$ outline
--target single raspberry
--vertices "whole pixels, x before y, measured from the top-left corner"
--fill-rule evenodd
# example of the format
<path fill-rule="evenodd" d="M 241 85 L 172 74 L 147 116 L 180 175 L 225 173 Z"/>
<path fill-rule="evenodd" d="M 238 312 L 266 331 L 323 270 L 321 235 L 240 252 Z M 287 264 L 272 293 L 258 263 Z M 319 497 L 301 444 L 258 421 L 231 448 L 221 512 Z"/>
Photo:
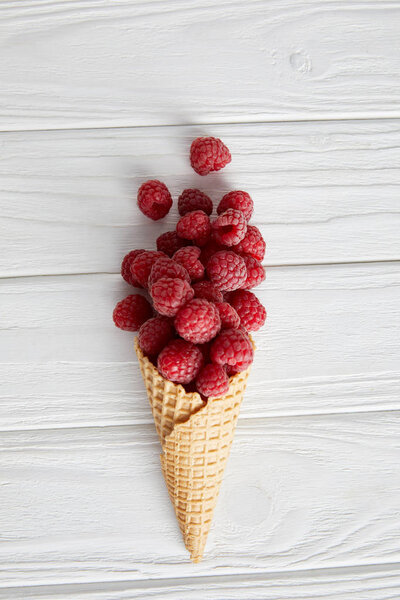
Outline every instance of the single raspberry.
<path fill-rule="evenodd" d="M 127 331 L 137 331 L 145 321 L 146 321 L 153 315 L 152 307 L 145 297 L 138 294 L 133 294 L 118 302 L 113 312 L 113 319 L 116 326 Z"/>
<path fill-rule="evenodd" d="M 138 250 L 133 250 L 126 255 L 123 260 L 121 266 L 121 274 L 124 280 L 129 284 L 135 287 L 143 287 L 133 276 L 131 272 L 131 265 L 137 256 L 146 251 L 142 249 L 136 249 Z"/>
<path fill-rule="evenodd" d="M 220 139 L 212 137 L 199 137 L 192 142 L 190 150 L 190 160 L 192 168 L 200 175 L 206 175 L 211 172 L 220 170 L 228 164 L 231 160 L 231 155 L 228 149 Z"/>
<path fill-rule="evenodd" d="M 245 282 L 242 287 L 244 289 L 249 289 L 258 286 L 261 282 L 265 280 L 265 269 L 259 261 L 252 257 L 248 255 L 244 255 L 243 260 L 245 261 L 247 273 L 247 277 Z"/>
<path fill-rule="evenodd" d="M 154 251 L 144 251 L 135 258 L 131 264 L 131 270 L 132 278 L 139 283 L 142 287 L 147 288 L 148 280 L 153 264 L 160 258 L 165 256 L 162 252 Z"/>
<path fill-rule="evenodd" d="M 206 244 L 210 237 L 211 231 L 211 224 L 208 215 L 204 212 L 200 210 L 196 210 L 186 214 L 179 219 L 176 227 L 176 231 L 179 237 L 193 241 L 196 245 L 201 246 Z"/>
<path fill-rule="evenodd" d="M 158 220 L 166 216 L 172 205 L 172 198 L 170 193 L 165 184 L 157 180 L 149 180 L 141 185 L 138 191 L 137 200 L 139 208 L 145 215 L 153 220 Z"/>
<path fill-rule="evenodd" d="M 214 239 L 210 239 L 205 246 L 201 247 L 201 251 L 200 260 L 205 267 L 210 258 L 217 252 L 228 248 L 218 243 Z"/>
<path fill-rule="evenodd" d="M 190 244 L 190 242 L 181 238 L 177 235 L 176 231 L 168 231 L 159 236 L 156 241 L 157 250 L 162 252 L 171 257 L 177 250 Z"/>
<path fill-rule="evenodd" d="M 168 343 L 161 352 L 158 357 L 157 367 L 163 377 L 173 382 L 187 384 L 194 380 L 202 367 L 203 361 L 203 357 L 201 351 L 193 344 L 181 339 L 177 339 Z"/>
<path fill-rule="evenodd" d="M 180 215 L 182 216 L 190 212 L 197 210 L 201 210 L 207 214 L 207 215 L 211 215 L 213 208 L 212 200 L 203 192 L 197 189 L 185 189 L 179 197 L 178 200 L 178 210 Z"/>
<path fill-rule="evenodd" d="M 203 299 L 196 298 L 187 303 L 184 307 L 180 309 L 175 318 L 175 327 L 179 335 L 186 340 L 196 344 L 200 344 L 210 341 L 217 334 L 221 327 L 221 320 L 216 305 Z"/>
<path fill-rule="evenodd" d="M 194 283 L 192 287 L 195 293 L 195 298 L 202 298 L 214 303 L 223 302 L 223 296 L 222 292 L 215 287 L 211 282 L 207 281 L 199 281 L 201 282 Z"/>
<path fill-rule="evenodd" d="M 228 365 L 237 369 L 245 370 L 252 362 L 254 354 L 253 347 L 248 336 L 239 329 L 230 328 L 222 331 L 216 338 L 211 347 L 210 353 L 212 362 L 222 365 Z"/>
<path fill-rule="evenodd" d="M 228 246 L 237 245 L 245 236 L 247 229 L 247 222 L 242 212 L 233 208 L 229 208 L 216 219 L 213 224 L 213 234 L 216 242 Z"/>
<path fill-rule="evenodd" d="M 161 278 L 152 285 L 151 290 L 151 294 L 153 301 L 154 307 L 161 315 L 168 316 L 175 316 L 181 307 L 193 298 L 194 292 L 189 283 L 181 279 L 175 278 Z"/>
<path fill-rule="evenodd" d="M 220 397 L 226 394 L 229 389 L 229 380 L 225 370 L 221 365 L 213 364 L 207 364 L 200 372 L 196 379 L 196 387 L 198 392 L 205 397 Z"/>
<path fill-rule="evenodd" d="M 243 191 L 238 190 L 236 191 L 232 191 L 224 195 L 219 204 L 217 208 L 217 213 L 220 214 L 224 213 L 227 209 L 231 208 L 242 211 L 247 222 L 249 221 L 252 215 L 253 211 L 253 202 L 249 194 Z"/>
<path fill-rule="evenodd" d="M 174 336 L 174 328 L 169 318 L 161 316 L 157 316 L 146 321 L 139 329 L 138 337 L 139 345 L 143 352 L 145 354 L 149 356 L 157 356 L 166 345 Z"/>
<path fill-rule="evenodd" d="M 217 309 L 219 313 L 221 321 L 221 329 L 234 328 L 238 328 L 240 325 L 240 318 L 235 309 L 227 302 L 221 302 L 216 305 Z"/>
<path fill-rule="evenodd" d="M 161 257 L 153 264 L 148 281 L 148 286 L 150 290 L 154 283 L 161 278 L 176 278 L 180 279 L 185 280 L 190 283 L 190 278 L 188 273 L 186 269 L 181 265 L 176 262 L 170 258 L 166 257 Z"/>
<path fill-rule="evenodd" d="M 245 236 L 233 249 L 237 252 L 247 254 L 260 261 L 262 261 L 264 257 L 265 253 L 266 245 L 261 233 L 257 227 L 249 225 L 247 228 L 247 232 Z"/>
<path fill-rule="evenodd" d="M 228 291 L 235 290 L 241 287 L 246 280 L 247 274 L 245 262 L 242 257 L 231 251 L 224 250 L 218 252 L 211 257 L 206 266 L 207 273 L 210 279 L 215 286 L 222 291 Z"/>
<path fill-rule="evenodd" d="M 204 276 L 204 266 L 199 259 L 201 251 L 199 247 L 195 246 L 190 246 L 179 249 L 173 256 L 173 260 L 183 266 L 189 274 L 191 280 L 193 281 L 202 279 Z"/>
<path fill-rule="evenodd" d="M 237 312 L 240 318 L 242 326 L 248 331 L 257 331 L 265 322 L 267 314 L 265 308 L 258 299 L 252 292 L 244 290 L 239 290 L 232 294 L 230 300 L 231 304 Z"/>

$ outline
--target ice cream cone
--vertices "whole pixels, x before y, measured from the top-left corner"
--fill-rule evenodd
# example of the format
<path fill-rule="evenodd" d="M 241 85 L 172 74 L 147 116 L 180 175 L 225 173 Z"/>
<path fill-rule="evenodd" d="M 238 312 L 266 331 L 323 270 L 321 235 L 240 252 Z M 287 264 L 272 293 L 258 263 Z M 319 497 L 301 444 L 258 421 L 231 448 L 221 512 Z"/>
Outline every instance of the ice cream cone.
<path fill-rule="evenodd" d="M 168 490 L 186 546 L 194 562 L 199 562 L 202 557 L 222 479 L 233 438 L 236 424 L 250 369 L 231 377 L 229 390 L 225 396 L 218 398 L 209 398 L 205 404 L 198 393 L 187 393 L 181 385 L 173 383 L 163 378 L 156 368 L 142 352 L 136 338 L 135 347 L 157 430 L 162 447 L 161 466 Z"/>

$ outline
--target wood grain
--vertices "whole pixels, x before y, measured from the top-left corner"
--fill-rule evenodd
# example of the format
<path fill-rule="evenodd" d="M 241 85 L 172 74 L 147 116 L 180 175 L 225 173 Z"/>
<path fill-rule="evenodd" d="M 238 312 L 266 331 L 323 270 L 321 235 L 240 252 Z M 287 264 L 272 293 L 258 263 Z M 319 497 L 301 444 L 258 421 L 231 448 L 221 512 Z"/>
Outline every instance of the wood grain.
<path fill-rule="evenodd" d="M 99 582 L 95 583 L 41 586 L 17 588 L 0 588 L 0 599 L 9 600 L 88 600 L 131 600 L 144 599 L 161 600 L 174 598 L 192 600 L 254 600 L 308 600 L 311 592 L 313 600 L 390 600 L 395 600 L 400 586 L 400 574 L 398 565 L 388 565 L 329 569 L 248 575 L 248 574 L 221 576 L 195 577 L 176 579 L 162 579 L 142 581 Z"/>
<path fill-rule="evenodd" d="M 248 417 L 393 409 L 399 409 L 400 299 L 400 263 L 377 264 L 271 268 L 264 284 L 256 291 L 268 310 L 267 326 L 255 335 L 257 350 L 242 415 Z M 1 382 L 0 427 L 5 429 L 120 424 L 149 422 L 150 415 L 133 347 L 133 335 L 114 328 L 111 317 L 113 307 L 130 289 L 118 275 L 90 275 L 84 276 L 37 277 L 3 280 L 0 287 L 1 311 L 0 318 L 0 376 Z"/>
<path fill-rule="evenodd" d="M 3 586 L 104 581 L 186 577 L 196 575 L 219 575 L 348 566 L 354 565 L 355 555 L 359 566 L 400 561 L 399 547 L 400 523 L 398 516 L 400 441 L 400 413 L 390 412 L 358 415 L 316 416 L 289 418 L 240 420 L 208 543 L 206 561 L 195 566 L 188 562 L 159 468 L 159 444 L 153 426 L 59 430 L 36 432 L 8 432 L 1 435 L 2 494 L 8 512 L 0 515 L 2 535 L 0 577 Z"/>
<path fill-rule="evenodd" d="M 246 1 L 174 0 L 164 2 L 121 0 L 117 2 L 77 0 L 11 0 L 0 4 L 1 62 L 0 126 L 4 129 L 25 129 L 123 125 L 163 125 L 167 124 L 300 119 L 399 116 L 399 46 L 398 25 L 400 10 L 398 2 L 387 0 L 351 0 L 343 3 L 332 0 L 310 0 L 300 3 L 295 0 Z"/>
<path fill-rule="evenodd" d="M 163 222 L 152 223 L 138 211 L 135 198 L 138 186 L 147 178 L 156 177 L 167 182 L 175 199 L 183 188 L 197 186 L 208 191 L 216 202 L 229 189 L 246 189 L 253 195 L 256 208 L 253 222 L 260 227 L 267 241 L 266 265 L 305 264 L 400 259 L 400 205 L 399 201 L 400 121 L 375 121 L 377 122 L 313 123 L 214 126 L 209 131 L 224 138 L 233 153 L 233 162 L 224 171 L 205 178 L 195 175 L 188 163 L 188 150 L 191 139 L 206 129 L 186 127 L 90 131 L 12 133 L 0 135 L 1 160 L 0 165 L 0 232 L 3 242 L 0 257 L 0 276 L 103 272 L 118 272 L 122 256 L 133 247 L 153 247 L 157 234 L 175 227 L 177 216 L 175 208 Z"/>

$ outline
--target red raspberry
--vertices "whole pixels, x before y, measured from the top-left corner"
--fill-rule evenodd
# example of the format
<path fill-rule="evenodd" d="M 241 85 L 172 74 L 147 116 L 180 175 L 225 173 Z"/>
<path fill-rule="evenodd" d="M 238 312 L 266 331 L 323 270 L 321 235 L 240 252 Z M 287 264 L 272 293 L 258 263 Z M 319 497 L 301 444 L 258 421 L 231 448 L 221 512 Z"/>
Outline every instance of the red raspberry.
<path fill-rule="evenodd" d="M 136 281 L 143 287 L 147 288 L 148 280 L 153 264 L 160 258 L 165 256 L 162 252 L 154 251 L 144 251 L 135 258 L 131 264 L 131 268 L 132 278 Z"/>
<path fill-rule="evenodd" d="M 245 236 L 247 229 L 247 223 L 243 214 L 241 211 L 230 208 L 219 216 L 213 223 L 213 232 L 215 240 L 219 243 L 228 246 L 232 246 L 238 244 Z"/>
<path fill-rule="evenodd" d="M 210 341 L 217 334 L 221 327 L 221 322 L 218 311 L 215 304 L 209 302 L 203 299 L 193 299 L 180 309 L 175 318 L 175 327 L 179 335 L 186 340 L 198 344 L 204 343 Z"/>
<path fill-rule="evenodd" d="M 138 335 L 139 346 L 146 355 L 151 356 L 156 356 L 174 336 L 174 328 L 171 322 L 167 317 L 157 316 L 146 321 L 140 328 Z"/>
<path fill-rule="evenodd" d="M 190 160 L 192 168 L 200 175 L 206 175 L 212 171 L 218 171 L 227 165 L 231 160 L 231 155 L 228 149 L 220 139 L 211 137 L 199 137 L 192 142 L 190 150 Z"/>
<path fill-rule="evenodd" d="M 123 260 L 121 266 L 121 274 L 123 278 L 127 283 L 136 287 L 143 287 L 133 276 L 131 272 L 131 265 L 137 256 L 146 251 L 142 249 L 136 249 L 138 250 L 133 250 L 126 255 Z"/>
<path fill-rule="evenodd" d="M 207 273 L 210 279 L 215 286 L 222 291 L 231 291 L 240 288 L 246 280 L 247 274 L 245 262 L 242 257 L 231 251 L 225 250 L 218 252 L 211 257 L 206 266 Z"/>
<path fill-rule="evenodd" d="M 176 262 L 170 258 L 166 257 L 161 257 L 153 264 L 150 275 L 148 279 L 148 288 L 151 289 L 154 283 L 161 278 L 176 278 L 180 279 L 185 280 L 190 283 L 190 278 L 188 273 L 186 269 L 181 265 Z"/>
<path fill-rule="evenodd" d="M 251 291 L 239 290 L 232 294 L 230 299 L 231 305 L 235 308 L 240 318 L 242 326 L 248 331 L 257 331 L 265 322 L 267 314 L 265 309 L 259 300 Z"/>
<path fill-rule="evenodd" d="M 260 261 L 262 261 L 264 257 L 265 253 L 266 245 L 261 233 L 257 227 L 249 225 L 245 236 L 233 249 L 237 252 L 247 254 Z"/>
<path fill-rule="evenodd" d="M 232 191 L 224 195 L 219 204 L 217 208 L 217 213 L 220 214 L 224 213 L 227 209 L 231 208 L 242 211 L 247 222 L 249 221 L 252 215 L 253 211 L 253 202 L 249 194 L 246 192 L 238 190 L 239 191 Z"/>
<path fill-rule="evenodd" d="M 168 231 L 161 235 L 156 239 L 157 250 L 162 252 L 171 257 L 177 250 L 190 244 L 190 242 L 181 238 L 177 235 L 176 231 Z"/>
<path fill-rule="evenodd" d="M 240 330 L 231 328 L 222 331 L 216 338 L 211 347 L 210 353 L 212 362 L 222 365 L 228 365 L 236 369 L 245 370 L 251 363 L 253 359 L 254 353 L 250 338 Z"/>
<path fill-rule="evenodd" d="M 137 200 L 139 208 L 145 215 L 153 220 L 158 220 L 166 216 L 172 205 L 172 198 L 170 193 L 165 184 L 157 180 L 149 180 L 141 185 L 138 191 Z"/>
<path fill-rule="evenodd" d="M 202 282 L 194 283 L 192 287 L 195 293 L 195 298 L 202 298 L 214 303 L 223 302 L 223 297 L 222 292 L 215 287 L 211 282 L 207 281 L 200 281 Z"/>
<path fill-rule="evenodd" d="M 204 193 L 197 189 L 185 189 L 179 197 L 178 200 L 178 210 L 180 215 L 182 216 L 190 212 L 197 210 L 201 210 L 207 214 L 207 215 L 211 215 L 213 209 L 213 205 L 211 199 Z"/>
<path fill-rule="evenodd" d="M 227 302 L 221 302 L 216 305 L 217 309 L 219 313 L 221 321 L 221 329 L 234 328 L 238 328 L 240 325 L 240 318 L 235 309 Z"/>
<path fill-rule="evenodd" d="M 159 354 L 157 363 L 158 369 L 162 376 L 168 380 L 178 383 L 190 383 L 196 377 L 200 370 L 203 363 L 203 357 L 201 351 L 193 344 L 181 339 L 177 339 L 170 342 Z"/>
<path fill-rule="evenodd" d="M 222 366 L 214 364 L 207 364 L 200 372 L 196 379 L 196 387 L 198 392 L 205 397 L 221 397 L 227 393 L 229 389 L 229 380 L 225 370 Z"/>
<path fill-rule="evenodd" d="M 113 319 L 116 326 L 127 331 L 137 331 L 145 321 L 146 321 L 153 315 L 152 307 L 146 298 L 138 294 L 134 294 L 128 296 L 117 304 L 113 312 Z"/>
<path fill-rule="evenodd" d="M 181 307 L 193 298 L 194 292 L 189 283 L 181 279 L 175 278 L 161 278 L 153 284 L 151 291 L 154 307 L 161 315 L 168 316 L 175 316 Z"/>
<path fill-rule="evenodd" d="M 179 237 L 193 241 L 197 245 L 203 246 L 209 239 L 211 232 L 211 224 L 208 215 L 199 209 L 186 214 L 179 219 L 176 228 L 177 233 Z"/>
<path fill-rule="evenodd" d="M 190 246 L 183 248 L 179 249 L 173 256 L 173 260 L 183 266 L 189 274 L 191 280 L 201 280 L 204 276 L 204 267 L 199 259 L 201 251 L 197 246 Z"/>
<path fill-rule="evenodd" d="M 203 265 L 206 266 L 210 258 L 217 252 L 221 250 L 227 249 L 226 247 L 222 245 L 217 243 L 214 239 L 210 239 L 210 240 L 201 250 L 201 254 L 200 259 Z"/>
<path fill-rule="evenodd" d="M 265 280 L 265 272 L 264 268 L 260 262 L 254 258 L 248 255 L 244 255 L 243 258 L 245 262 L 247 271 L 247 278 L 245 282 L 242 287 L 244 289 L 249 289 L 258 286 L 261 282 Z"/>

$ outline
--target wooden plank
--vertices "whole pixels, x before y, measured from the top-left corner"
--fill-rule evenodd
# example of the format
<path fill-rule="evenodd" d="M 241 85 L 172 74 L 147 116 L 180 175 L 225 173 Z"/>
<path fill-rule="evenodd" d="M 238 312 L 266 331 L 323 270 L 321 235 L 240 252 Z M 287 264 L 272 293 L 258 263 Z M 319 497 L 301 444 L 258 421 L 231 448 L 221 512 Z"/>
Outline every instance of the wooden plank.
<path fill-rule="evenodd" d="M 1 65 L 0 126 L 4 129 L 55 128 L 114 125 L 153 125 L 245 121 L 386 116 L 399 116 L 399 3 L 388 0 L 352 0 L 342 3 L 331 0 L 310 0 L 300 3 L 295 0 L 248 1 L 174 0 L 163 2 L 122 0 L 117 2 L 78 0 L 71 1 L 11 0 L 1 4 Z"/>
<path fill-rule="evenodd" d="M 159 444 L 152 426 L 50 430 L 39 432 L 8 432 L 1 435 L 2 495 L 5 509 L 0 514 L 2 536 L 0 578 L 3 586 L 147 579 L 283 571 L 400 562 L 398 504 L 400 489 L 400 413 L 390 412 L 369 414 L 240 420 L 208 544 L 206 560 L 198 565 L 189 564 L 159 468 Z"/>
<path fill-rule="evenodd" d="M 85 584 L 56 585 L 0 589 L 0 598 L 6 600 L 104 600 L 144 600 L 148 598 L 152 600 L 174 599 L 201 600 L 244 600 L 275 600 L 283 598 L 287 600 L 308 600 L 311 589 L 313 600 L 390 600 L 396 599 L 400 584 L 399 564 L 389 565 L 330 569 L 249 575 L 239 575 L 199 577 L 128 582 L 104 582 Z"/>
<path fill-rule="evenodd" d="M 399 409 L 400 299 L 400 263 L 380 264 L 271 268 L 266 280 L 257 293 L 269 312 L 267 326 L 254 336 L 258 348 L 242 413 L 243 417 Z M 9 279 L 1 281 L 0 348 L 0 429 L 23 429 L 149 422 L 149 411 L 132 343 L 133 335 L 116 329 L 111 320 L 112 306 L 130 290 L 118 275 L 91 275 Z"/>
<path fill-rule="evenodd" d="M 161 222 L 153 223 L 139 212 L 135 201 L 138 185 L 151 176 L 166 181 L 175 199 L 183 188 L 197 186 L 209 192 L 216 203 L 230 189 L 248 189 L 255 201 L 254 223 L 261 228 L 268 244 L 266 265 L 305 264 L 400 259 L 400 219 L 399 188 L 400 134 L 399 121 L 372 122 L 302 123 L 215 126 L 207 131 L 223 138 L 232 150 L 233 162 L 222 172 L 203 178 L 194 174 L 188 162 L 188 151 L 191 140 L 206 129 L 188 127 L 123 129 L 119 130 L 13 133 L 0 135 L 0 192 L 2 198 L 0 212 L 0 232 L 3 241 L 0 259 L 0 276 L 103 272 L 118 272 L 122 256 L 133 247 L 153 248 L 157 235 L 176 226 L 177 214 L 175 209 Z"/>

